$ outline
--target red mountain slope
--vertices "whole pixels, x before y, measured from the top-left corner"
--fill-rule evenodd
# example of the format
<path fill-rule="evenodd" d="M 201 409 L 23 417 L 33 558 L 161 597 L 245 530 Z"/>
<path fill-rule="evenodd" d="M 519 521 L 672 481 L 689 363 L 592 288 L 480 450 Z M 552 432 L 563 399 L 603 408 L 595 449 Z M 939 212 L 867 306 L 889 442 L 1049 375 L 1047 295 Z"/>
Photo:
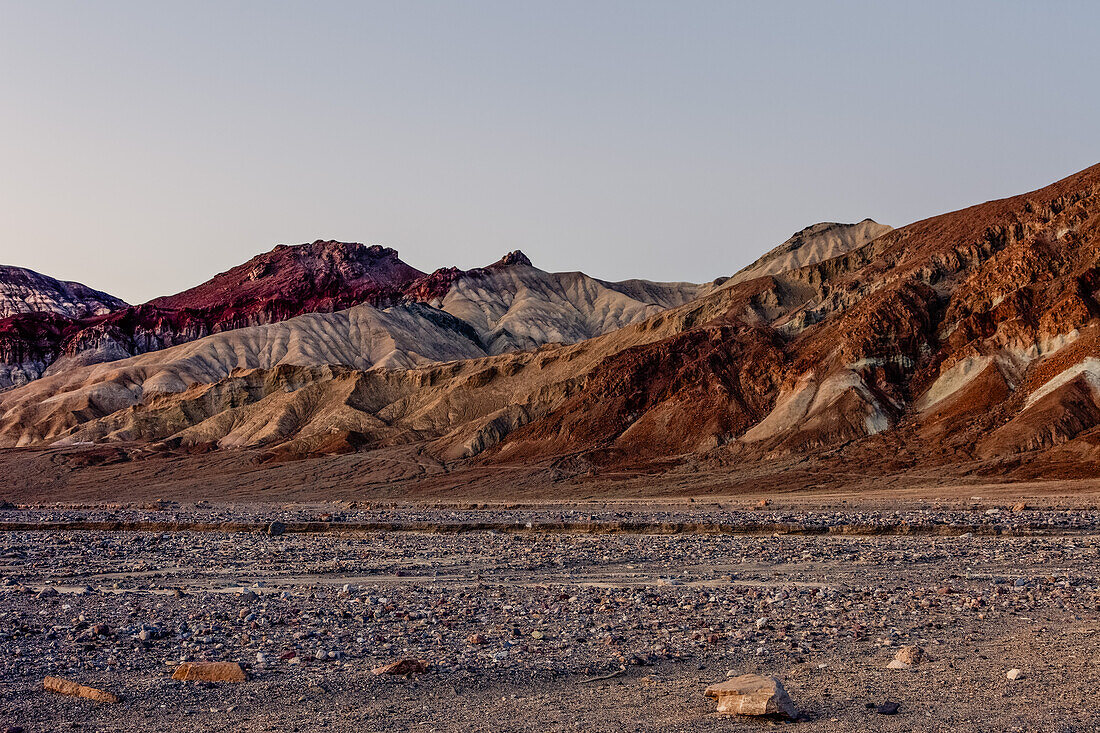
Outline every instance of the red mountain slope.
<path fill-rule="evenodd" d="M 893 430 L 915 441 L 909 448 L 930 460 L 996 459 L 1077 441 L 1076 455 L 1100 456 L 1100 365 L 1097 338 L 1100 319 L 1100 165 L 1036 191 L 924 220 L 884 235 L 846 255 L 789 273 L 745 282 L 722 315 L 671 338 L 624 351 L 609 358 L 587 378 L 583 389 L 544 417 L 511 433 L 492 453 L 510 459 L 579 452 L 597 465 L 679 454 L 715 444 L 714 461 L 744 461 L 859 442 Z"/>

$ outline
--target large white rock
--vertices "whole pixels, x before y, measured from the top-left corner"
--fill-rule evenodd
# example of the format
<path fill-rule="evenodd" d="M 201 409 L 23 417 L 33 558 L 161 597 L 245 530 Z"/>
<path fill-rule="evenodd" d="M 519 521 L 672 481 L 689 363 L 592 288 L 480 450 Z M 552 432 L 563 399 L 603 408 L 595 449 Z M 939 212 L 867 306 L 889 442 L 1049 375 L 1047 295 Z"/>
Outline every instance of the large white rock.
<path fill-rule="evenodd" d="M 719 713 L 728 713 L 742 715 L 776 715 L 792 719 L 798 718 L 798 711 L 780 681 L 776 677 L 747 674 L 707 687 L 705 691 L 706 696 L 717 700 Z"/>

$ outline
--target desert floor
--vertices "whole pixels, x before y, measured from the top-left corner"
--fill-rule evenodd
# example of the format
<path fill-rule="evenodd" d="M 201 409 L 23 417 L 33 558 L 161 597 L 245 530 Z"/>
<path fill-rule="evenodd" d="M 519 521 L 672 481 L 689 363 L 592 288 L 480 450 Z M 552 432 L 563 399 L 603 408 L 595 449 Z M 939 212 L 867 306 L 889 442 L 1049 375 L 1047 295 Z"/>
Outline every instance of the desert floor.
<path fill-rule="evenodd" d="M 852 508 L 848 496 L 781 496 L 760 507 L 736 496 L 633 503 L 626 501 L 453 506 L 373 503 L 148 503 L 16 506 L 0 510 L 0 723 L 10 730 L 559 730 L 753 730 L 770 727 L 830 731 L 1083 731 L 1100 729 L 1100 517 L 1084 493 L 1050 491 L 1021 503 L 1016 491 L 877 498 Z M 719 716 L 702 692 L 707 685 L 747 671 L 781 678 L 802 714 L 797 721 Z M 173 682 L 176 665 L 189 660 L 239 661 L 250 675 L 244 683 Z M 47 674 L 114 692 L 119 703 L 99 703 L 44 691 Z M 429 671 L 405 677 L 373 674 L 372 668 L 404 658 L 426 660 Z M 927 659 L 909 671 L 886 668 L 898 648 L 921 646 Z M 901 704 L 893 716 L 876 712 L 887 701 Z"/>

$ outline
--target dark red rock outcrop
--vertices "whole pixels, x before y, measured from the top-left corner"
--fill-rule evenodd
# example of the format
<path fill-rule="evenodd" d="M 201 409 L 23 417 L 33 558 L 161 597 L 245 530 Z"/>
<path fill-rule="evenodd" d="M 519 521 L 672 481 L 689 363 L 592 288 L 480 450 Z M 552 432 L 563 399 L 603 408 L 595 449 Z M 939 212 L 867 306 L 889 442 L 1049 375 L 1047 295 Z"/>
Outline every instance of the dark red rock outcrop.
<path fill-rule="evenodd" d="M 388 307 L 400 299 L 406 286 L 425 274 L 401 261 L 394 249 L 333 241 L 316 241 L 308 245 L 281 245 L 194 288 L 86 322 L 79 333 L 64 345 L 67 353 L 99 348 L 108 340 L 119 344 L 132 355 L 189 341 L 214 333 L 284 320 L 306 313 L 341 310 L 362 303 Z"/>
<path fill-rule="evenodd" d="M 378 305 L 391 304 L 397 300 L 406 286 L 424 274 L 400 260 L 395 250 L 377 245 L 368 246 L 334 241 L 317 241 L 309 244 L 291 246 L 281 245 L 198 286 L 175 295 L 157 298 L 146 304 L 154 308 L 205 314 L 208 320 L 220 330 L 275 321 L 308 312 L 329 312 L 365 302 Z"/>

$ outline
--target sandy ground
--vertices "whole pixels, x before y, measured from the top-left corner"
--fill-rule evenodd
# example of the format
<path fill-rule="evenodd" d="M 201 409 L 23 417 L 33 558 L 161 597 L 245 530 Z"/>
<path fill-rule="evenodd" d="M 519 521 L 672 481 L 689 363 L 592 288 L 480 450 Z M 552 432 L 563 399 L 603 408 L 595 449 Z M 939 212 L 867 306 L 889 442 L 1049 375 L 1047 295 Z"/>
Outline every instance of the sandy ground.
<path fill-rule="evenodd" d="M 18 503 L 103 503 L 151 502 L 155 500 L 282 503 L 346 501 L 454 505 L 484 503 L 488 505 L 621 502 L 627 505 L 696 502 L 722 506 L 748 506 L 765 497 L 779 506 L 826 507 L 907 507 L 948 503 L 973 504 L 972 497 L 1009 504 L 1025 499 L 1047 505 L 1083 508 L 1100 506 L 1100 479 L 1081 469 L 1027 467 L 1008 469 L 994 462 L 906 469 L 897 473 L 881 466 L 829 456 L 784 458 L 737 466 L 721 466 L 691 462 L 634 471 L 620 469 L 577 474 L 561 471 L 553 458 L 536 464 L 442 464 L 421 445 L 400 446 L 361 453 L 279 463 L 263 463 L 256 451 L 219 451 L 198 455 L 149 453 L 145 445 L 112 444 L 99 446 L 0 450 L 0 499 Z"/>

